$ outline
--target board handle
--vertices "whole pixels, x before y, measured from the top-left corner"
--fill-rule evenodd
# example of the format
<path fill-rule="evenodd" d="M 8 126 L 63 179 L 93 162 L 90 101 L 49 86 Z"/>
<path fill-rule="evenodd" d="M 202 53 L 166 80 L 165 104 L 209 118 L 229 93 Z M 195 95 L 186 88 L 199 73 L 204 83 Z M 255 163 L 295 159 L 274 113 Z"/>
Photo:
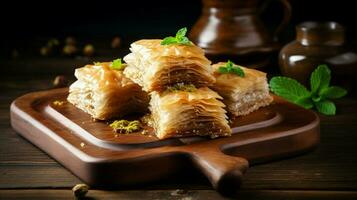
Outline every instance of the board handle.
<path fill-rule="evenodd" d="M 201 150 L 195 149 L 192 154 L 192 160 L 195 165 L 204 173 L 211 183 L 214 188 L 219 192 L 224 195 L 233 194 L 240 186 L 242 181 L 242 177 L 245 172 L 248 168 L 249 164 L 247 160 L 243 158 L 239 157 L 230 156 L 225 154 L 218 148 L 214 149 L 210 148 L 197 148 Z"/>

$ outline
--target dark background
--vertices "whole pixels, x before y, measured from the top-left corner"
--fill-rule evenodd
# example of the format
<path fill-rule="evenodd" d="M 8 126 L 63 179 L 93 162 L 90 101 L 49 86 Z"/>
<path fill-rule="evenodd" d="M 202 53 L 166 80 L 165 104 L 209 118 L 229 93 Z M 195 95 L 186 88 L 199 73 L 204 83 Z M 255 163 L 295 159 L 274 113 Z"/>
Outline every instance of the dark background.
<path fill-rule="evenodd" d="M 60 1 L 56 0 L 48 1 L 20 1 L 16 0 L 4 2 L 0 16 L 1 23 L 0 76 L 10 76 L 33 74 L 46 76 L 50 75 L 67 74 L 73 76 L 73 69 L 94 61 L 107 61 L 118 57 L 122 57 L 128 53 L 129 44 L 137 39 L 148 38 L 160 38 L 170 35 L 174 35 L 179 28 L 184 27 L 191 28 L 200 15 L 202 5 L 200 0 L 168 1 L 161 0 L 141 1 L 112 1 L 108 0 L 94 1 Z M 337 21 L 346 27 L 347 43 L 351 46 L 355 47 L 357 43 L 357 29 L 355 23 L 357 12 L 352 0 L 327 1 L 322 0 L 291 0 L 292 10 L 292 19 L 289 25 L 283 32 L 280 39 L 284 45 L 295 38 L 295 26 L 304 21 Z M 76 38 L 79 51 L 78 56 L 66 57 L 60 52 L 54 55 L 45 57 L 40 55 L 40 48 L 44 46 L 50 38 L 57 38 L 63 44 L 66 37 L 71 36 Z M 266 27 L 272 31 L 276 28 L 282 18 L 282 7 L 278 0 L 271 0 L 271 3 L 261 15 Z M 95 57 L 83 57 L 82 50 L 85 44 L 93 44 L 96 51 Z M 111 49 L 110 45 L 114 36 L 120 36 L 122 44 L 120 49 Z M 273 64 L 273 71 L 278 71 L 277 64 Z M 277 63 L 277 54 L 276 60 L 271 63 Z M 17 69 L 21 66 L 21 70 Z"/>
<path fill-rule="evenodd" d="M 3 0 L 0 4 L 0 36 L 0 177 L 0 198 L 9 199 L 23 198 L 38 199 L 72 198 L 71 188 L 80 181 L 62 166 L 50 158 L 46 154 L 17 135 L 10 125 L 10 104 L 15 98 L 30 92 L 51 89 L 55 76 L 63 74 L 73 77 L 74 68 L 82 66 L 93 61 L 106 61 L 121 56 L 126 52 L 110 49 L 110 43 L 114 35 L 119 35 L 123 40 L 122 50 L 127 50 L 129 43 L 138 38 L 158 38 L 173 34 L 184 25 L 190 28 L 200 15 L 200 0 L 172 1 L 153 0 L 149 1 L 121 0 L 79 1 L 61 1 L 57 0 L 35 1 Z M 332 117 L 321 115 L 321 143 L 316 150 L 303 156 L 251 167 L 244 176 L 243 184 L 238 199 L 357 199 L 357 152 L 356 148 L 357 134 L 357 104 L 356 97 L 351 97 L 351 90 L 347 97 L 336 100 L 337 115 Z M 357 38 L 357 14 L 355 0 L 290 0 L 293 7 L 292 21 L 283 34 L 283 42 L 288 42 L 294 38 L 294 26 L 303 21 L 311 20 L 324 21 L 334 20 L 346 26 L 348 38 L 347 43 L 353 45 Z M 182 183 L 172 180 L 171 184 L 166 182 L 148 186 L 109 192 L 91 189 L 88 199 L 133 198 L 181 199 L 185 197 L 208 199 L 221 199 L 206 181 L 189 177 Z M 71 34 L 81 43 L 93 42 L 96 48 L 109 49 L 89 60 L 85 58 L 67 57 L 60 55 L 44 57 L 39 55 L 39 49 L 51 36 L 62 40 Z M 280 5 L 274 1 L 262 17 L 269 28 L 273 29 L 281 18 Z M 177 189 L 187 190 L 187 194 L 176 196 L 171 195 Z M 12 56 L 15 49 L 19 54 Z"/>
<path fill-rule="evenodd" d="M 32 39 L 42 37 L 63 37 L 70 35 L 88 37 L 109 37 L 116 35 L 135 37 L 159 37 L 168 34 L 174 33 L 178 28 L 186 26 L 191 27 L 200 15 L 201 2 L 199 0 L 169 1 L 160 0 L 142 1 L 114 1 L 110 0 L 92 1 L 61 1 L 55 0 L 42 2 L 40 1 L 17 1 L 6 1 L 7 5 L 2 6 L 1 18 L 3 41 L 9 41 L 13 42 L 20 39 Z M 346 26 L 350 38 L 357 33 L 354 20 L 357 20 L 357 12 L 354 5 L 356 1 L 348 0 L 331 1 L 323 0 L 291 0 L 293 11 L 293 17 L 289 27 L 285 32 L 285 38 L 290 41 L 294 36 L 294 26 L 298 23 L 309 20 L 322 21 L 327 21 L 331 20 L 339 22 Z M 280 7 L 279 3 L 273 0 L 271 5 L 264 13 L 262 17 L 267 23 L 271 27 L 277 24 L 281 16 Z"/>

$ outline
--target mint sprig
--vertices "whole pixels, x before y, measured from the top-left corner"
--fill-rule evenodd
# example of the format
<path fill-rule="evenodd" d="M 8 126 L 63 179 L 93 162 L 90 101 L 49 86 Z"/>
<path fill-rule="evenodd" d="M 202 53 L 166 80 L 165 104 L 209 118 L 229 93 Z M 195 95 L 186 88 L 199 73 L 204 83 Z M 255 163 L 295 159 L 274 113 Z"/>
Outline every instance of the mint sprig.
<path fill-rule="evenodd" d="M 173 44 L 186 45 L 192 45 L 192 42 L 185 36 L 187 32 L 187 28 L 185 27 L 183 28 L 182 28 L 177 32 L 175 37 L 170 36 L 163 39 L 161 43 L 161 45 L 169 45 Z"/>
<path fill-rule="evenodd" d="M 327 65 L 319 65 L 312 73 L 310 77 L 310 85 L 311 91 L 310 91 L 296 80 L 286 77 L 278 76 L 271 79 L 269 83 L 271 91 L 277 95 L 282 97 L 289 101 L 308 109 L 315 107 L 317 110 L 319 112 L 326 115 L 336 115 L 336 108 L 335 104 L 330 100 L 340 98 L 346 95 L 347 91 L 343 88 L 336 86 L 329 86 L 331 78 L 331 72 Z"/>
<path fill-rule="evenodd" d="M 232 74 L 236 74 L 242 77 L 246 76 L 245 75 L 244 72 L 240 66 L 239 65 L 235 65 L 232 61 L 228 60 L 225 66 L 222 66 L 218 68 L 218 72 L 222 74 L 226 74 L 230 73 Z"/>

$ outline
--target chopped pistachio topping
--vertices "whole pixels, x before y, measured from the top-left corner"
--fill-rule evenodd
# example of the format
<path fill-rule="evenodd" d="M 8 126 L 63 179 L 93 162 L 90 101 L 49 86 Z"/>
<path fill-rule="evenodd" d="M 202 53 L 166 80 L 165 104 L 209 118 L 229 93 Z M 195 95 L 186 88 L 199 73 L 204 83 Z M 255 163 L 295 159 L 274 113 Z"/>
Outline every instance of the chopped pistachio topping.
<path fill-rule="evenodd" d="M 120 70 L 124 70 L 125 66 L 122 62 L 122 59 L 120 58 L 113 60 L 111 66 L 110 65 L 111 69 Z"/>
<path fill-rule="evenodd" d="M 196 91 L 197 88 L 192 84 L 191 84 L 178 83 L 173 86 L 168 87 L 167 90 L 169 92 L 176 92 L 181 91 L 192 92 Z"/>
<path fill-rule="evenodd" d="M 60 106 L 62 106 L 65 102 L 64 101 L 56 100 L 54 102 L 53 100 L 53 105 Z"/>
<path fill-rule="evenodd" d="M 132 121 L 124 120 L 116 120 L 110 124 L 110 127 L 113 128 L 114 131 L 118 133 L 130 133 L 138 131 L 141 129 L 141 123 L 137 120 Z"/>

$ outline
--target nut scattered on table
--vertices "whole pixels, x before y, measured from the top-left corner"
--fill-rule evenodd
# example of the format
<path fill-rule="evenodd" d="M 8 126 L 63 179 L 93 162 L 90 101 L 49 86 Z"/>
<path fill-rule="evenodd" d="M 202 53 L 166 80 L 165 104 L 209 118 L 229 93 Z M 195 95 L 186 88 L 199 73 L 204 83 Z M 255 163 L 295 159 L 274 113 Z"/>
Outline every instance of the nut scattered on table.
<path fill-rule="evenodd" d="M 186 194 L 188 192 L 186 190 L 178 189 L 174 191 L 173 191 L 170 193 L 172 197 L 173 196 L 178 196 Z"/>
<path fill-rule="evenodd" d="M 52 38 L 47 41 L 46 45 L 40 48 L 40 54 L 43 56 L 48 56 L 55 53 L 59 52 L 60 48 L 60 44 L 59 40 L 55 38 Z"/>
<path fill-rule="evenodd" d="M 65 40 L 65 44 L 67 45 L 71 45 L 75 46 L 77 42 L 75 38 L 71 36 L 68 36 Z"/>
<path fill-rule="evenodd" d="M 51 51 L 51 48 L 47 46 L 43 46 L 45 47 L 41 47 L 40 52 L 40 53 L 42 56 L 46 56 L 50 55 Z"/>
<path fill-rule="evenodd" d="M 59 40 L 55 38 L 50 38 L 52 39 L 49 39 L 47 43 L 47 47 L 52 48 L 58 47 L 60 44 Z"/>
<path fill-rule="evenodd" d="M 71 44 L 66 44 L 63 48 L 63 54 L 67 55 L 71 56 L 69 55 L 74 55 L 77 51 L 77 47 Z"/>
<path fill-rule="evenodd" d="M 86 57 L 90 57 L 94 55 L 95 51 L 94 46 L 92 44 L 88 44 L 84 46 L 83 51 L 83 55 L 88 56 Z"/>
<path fill-rule="evenodd" d="M 89 189 L 89 186 L 85 184 L 79 184 L 75 185 L 72 189 L 72 191 L 74 195 L 77 199 L 80 198 L 86 197 L 85 196 L 87 193 Z"/>
<path fill-rule="evenodd" d="M 53 82 L 53 86 L 56 88 L 65 87 L 68 85 L 68 81 L 66 77 L 62 75 L 58 75 L 60 76 L 56 76 Z"/>
<path fill-rule="evenodd" d="M 119 48 L 121 44 L 121 39 L 118 37 L 114 37 L 112 41 L 111 46 L 113 48 Z"/>

